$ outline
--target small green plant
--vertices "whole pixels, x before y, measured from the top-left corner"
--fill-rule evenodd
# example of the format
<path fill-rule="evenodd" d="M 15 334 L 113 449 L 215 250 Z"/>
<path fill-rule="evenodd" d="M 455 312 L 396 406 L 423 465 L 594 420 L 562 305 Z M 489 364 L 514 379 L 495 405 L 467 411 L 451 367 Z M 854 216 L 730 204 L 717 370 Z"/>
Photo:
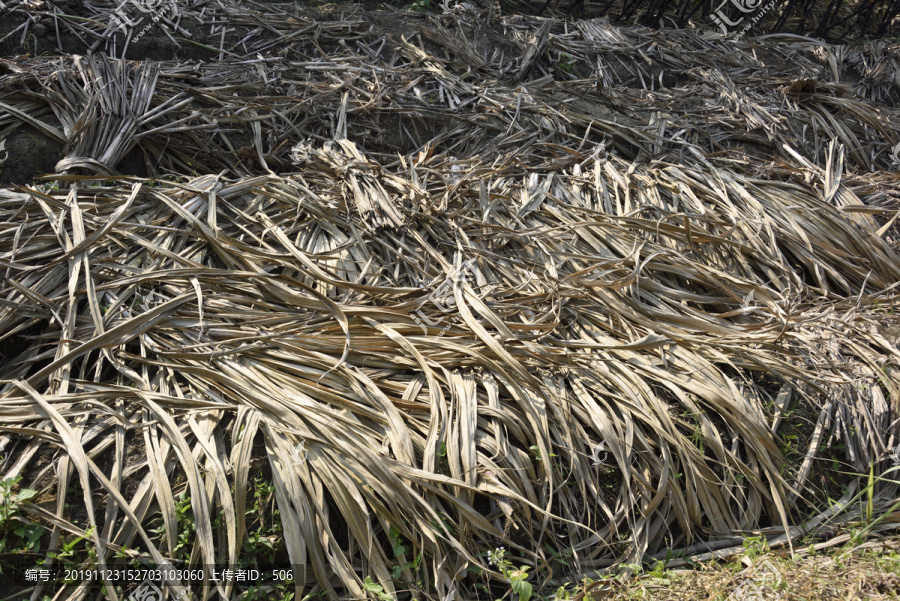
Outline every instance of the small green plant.
<path fill-rule="evenodd" d="M 195 536 L 195 528 L 194 517 L 189 496 L 186 492 L 182 492 L 175 504 L 176 514 L 179 526 L 177 543 L 175 547 L 175 552 L 178 557 L 185 560 L 189 559 L 194 542 Z"/>
<path fill-rule="evenodd" d="M 400 533 L 395 527 L 390 527 L 389 536 L 391 543 L 393 552 L 396 559 L 401 561 L 392 567 L 392 576 L 395 580 L 399 580 L 402 576 L 402 572 L 408 569 L 417 569 L 421 559 L 421 554 L 417 554 L 414 562 L 405 561 L 405 556 L 408 550 L 407 545 L 402 541 Z"/>
<path fill-rule="evenodd" d="M 782 455 L 786 458 L 792 455 L 802 454 L 799 450 L 799 443 L 798 436 L 795 434 L 784 435 L 784 447 L 782 450 Z"/>
<path fill-rule="evenodd" d="M 263 601 L 275 598 L 285 601 L 292 601 L 295 595 L 294 591 L 289 589 L 293 585 L 280 584 L 273 587 L 269 587 L 258 584 L 250 586 L 248 590 L 238 597 L 238 601 Z M 307 595 L 304 599 L 311 599 L 315 597 Z"/>
<path fill-rule="evenodd" d="M 440 519 L 440 523 L 433 521 L 429 522 L 436 532 L 455 534 L 456 530 L 452 519 L 448 515 L 441 511 L 438 511 L 438 516 Z"/>
<path fill-rule="evenodd" d="M 392 596 L 384 590 L 383 586 L 372 580 L 371 576 L 366 576 L 364 583 L 363 589 L 367 594 L 371 594 L 374 598 L 380 601 L 393 601 Z"/>
<path fill-rule="evenodd" d="M 40 547 L 40 539 L 47 530 L 43 526 L 33 523 L 19 515 L 19 504 L 29 500 L 37 495 L 37 491 L 30 489 L 22 489 L 17 492 L 13 492 L 13 488 L 21 480 L 21 476 L 3 480 L 0 484 L 0 524 L 0 553 L 20 551 L 27 551 L 36 552 Z"/>
<path fill-rule="evenodd" d="M 746 556 L 749 560 L 753 561 L 769 552 L 768 540 L 762 536 L 757 537 L 748 537 L 744 539 L 743 544 Z"/>
<path fill-rule="evenodd" d="M 669 559 L 668 558 L 664 561 L 656 561 L 653 568 L 650 572 L 647 572 L 647 576 L 654 579 L 666 582 L 670 581 L 670 572 L 667 567 Z"/>
<path fill-rule="evenodd" d="M 849 551 L 858 546 L 866 542 L 868 533 L 865 528 L 851 528 L 849 533 L 850 537 L 846 545 L 847 550 Z"/>
<path fill-rule="evenodd" d="M 500 547 L 488 553 L 489 564 L 494 566 L 498 569 L 505 579 L 509 580 L 511 591 L 518 596 L 519 601 L 528 601 L 531 597 L 533 593 L 533 587 L 527 580 L 529 576 L 528 572 L 529 566 L 522 566 L 518 569 L 513 569 L 513 563 L 505 558 L 505 551 L 504 547 Z"/>
<path fill-rule="evenodd" d="M 549 560 L 551 564 L 558 564 L 566 568 L 570 568 L 570 561 L 574 554 L 572 548 L 564 549 L 557 551 L 550 545 L 547 543 L 543 544 L 549 555 Z"/>
<path fill-rule="evenodd" d="M 557 67 L 561 70 L 569 74 L 573 73 L 575 62 L 575 57 L 570 54 L 565 52 L 561 52 L 557 63 Z"/>
<path fill-rule="evenodd" d="M 539 447 L 537 445 L 533 445 L 528 448 L 534 456 L 535 461 L 540 462 L 543 460 Z M 557 454 L 550 453 L 550 457 L 553 458 L 557 457 Z"/>
<path fill-rule="evenodd" d="M 555 597 L 556 601 L 570 601 L 574 598 L 575 592 L 568 589 L 567 586 L 564 585 L 559 587 L 555 593 Z"/>
<path fill-rule="evenodd" d="M 702 422 L 700 418 L 702 412 L 686 412 L 681 416 L 690 420 L 693 427 L 691 432 L 690 439 L 694 446 L 697 447 L 700 453 L 704 453 L 704 439 L 702 426 Z"/>
<path fill-rule="evenodd" d="M 414 10 L 422 12 L 427 12 L 431 10 L 431 0 L 416 0 L 410 4 L 405 7 L 410 10 Z"/>
<path fill-rule="evenodd" d="M 88 540 L 92 534 L 94 527 L 89 527 L 84 536 L 78 536 L 68 541 L 63 541 L 60 545 L 57 551 L 48 552 L 48 557 L 53 558 L 65 565 L 74 565 L 83 563 L 77 559 L 78 546 L 84 541 Z M 123 558 L 128 556 L 122 553 Z M 38 562 L 43 564 L 43 559 Z"/>
<path fill-rule="evenodd" d="M 241 564 L 250 566 L 260 558 L 273 564 L 282 550 L 283 544 L 283 530 L 279 511 L 273 502 L 275 490 L 274 485 L 263 478 L 257 477 L 253 483 L 253 504 L 246 510 L 248 528 L 241 555 Z"/>

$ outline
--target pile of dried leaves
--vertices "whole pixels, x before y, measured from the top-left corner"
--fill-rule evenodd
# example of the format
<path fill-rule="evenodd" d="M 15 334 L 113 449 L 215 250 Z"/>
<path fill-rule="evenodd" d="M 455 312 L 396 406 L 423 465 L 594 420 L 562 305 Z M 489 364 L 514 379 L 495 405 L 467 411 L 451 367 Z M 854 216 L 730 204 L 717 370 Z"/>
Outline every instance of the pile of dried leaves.
<path fill-rule="evenodd" d="M 548 587 L 627 562 L 738 546 L 744 533 L 759 532 L 784 545 L 826 522 L 881 518 L 874 530 L 895 527 L 897 486 L 881 478 L 898 443 L 897 251 L 898 177 L 900 66 L 897 46 L 831 47 L 792 37 L 741 43 L 698 31 L 657 32 L 588 21 L 499 17 L 466 4 L 448 5 L 441 16 L 404 15 L 391 25 L 358 10 L 322 16 L 270 4 L 183 3 L 182 15 L 222 31 L 214 63 L 130 62 L 103 55 L 0 58 L 0 136 L 28 126 L 63 149 L 55 174 L 28 185 L 0 188 L 0 338 L 30 342 L 1 368 L 0 480 L 19 476 L 40 495 L 19 507 L 52 530 L 50 552 L 70 533 L 93 540 L 100 568 L 120 554 L 140 554 L 161 565 L 242 565 L 250 482 L 260 469 L 273 481 L 287 561 L 295 566 L 296 599 L 324 590 L 333 598 L 362 598 L 378 588 L 398 598 L 495 598 L 477 587 L 503 580 L 485 554 L 501 545 L 533 574 L 534 587 Z M 816 465 L 840 449 L 845 471 L 872 475 L 861 507 L 851 485 L 838 505 L 819 503 Z M 812 420 L 796 461 L 785 461 L 781 434 L 791 412 L 802 405 Z M 189 496 L 196 533 L 188 564 L 177 562 L 179 494 Z M 55 21 L 109 37 L 98 50 L 115 51 L 119 34 L 56 12 Z M 140 157 L 146 178 L 121 173 L 128 153 Z M 206 584 L 193 592 L 231 598 L 233 584 Z M 15 2 L 11 14 L 39 14 L 44 8 Z M 78 599 L 98 591 L 73 584 Z"/>

